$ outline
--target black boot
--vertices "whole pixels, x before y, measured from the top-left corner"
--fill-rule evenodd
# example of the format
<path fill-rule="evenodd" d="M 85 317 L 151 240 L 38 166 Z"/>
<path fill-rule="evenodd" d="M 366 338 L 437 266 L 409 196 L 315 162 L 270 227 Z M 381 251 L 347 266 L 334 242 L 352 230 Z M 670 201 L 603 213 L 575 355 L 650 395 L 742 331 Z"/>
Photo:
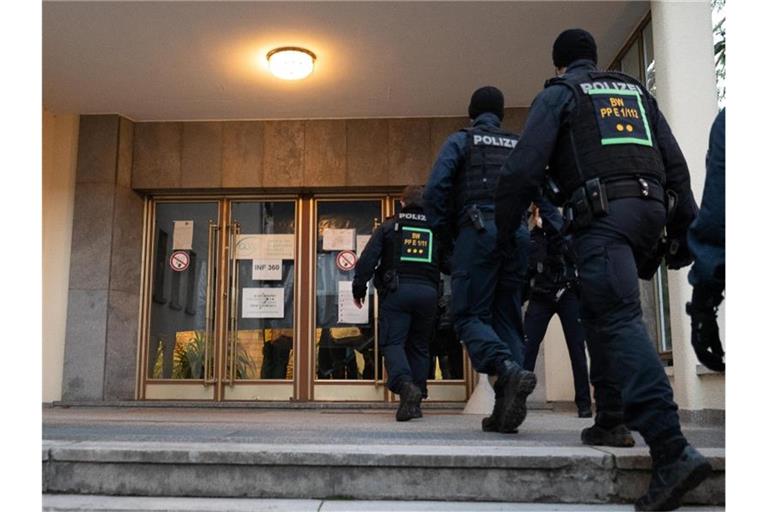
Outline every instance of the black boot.
<path fill-rule="evenodd" d="M 577 411 L 578 409 L 577 416 L 580 418 L 591 418 L 592 416 L 592 411 L 591 404 L 588 404 L 584 405 L 577 405 Z"/>
<path fill-rule="evenodd" d="M 497 413 L 495 422 L 498 427 L 498 431 L 504 433 L 513 433 L 517 431 L 517 427 L 523 422 L 527 414 L 526 399 L 534 389 L 536 385 L 536 377 L 534 373 L 523 369 L 515 363 L 509 360 L 503 360 L 499 367 L 497 381 L 494 386 L 496 393 L 496 402 L 493 409 Z"/>
<path fill-rule="evenodd" d="M 484 432 L 499 432 L 499 415 L 502 403 L 502 390 L 499 390 L 494 384 L 495 399 L 494 406 L 491 415 L 482 419 L 481 425 Z M 511 433 L 516 433 L 516 430 Z"/>
<path fill-rule="evenodd" d="M 411 382 L 406 381 L 401 384 L 399 388 L 399 396 L 400 402 L 396 414 L 396 421 L 407 421 L 411 419 L 421 417 L 420 412 L 420 404 L 422 393 L 420 389 Z"/>
<path fill-rule="evenodd" d="M 688 445 L 675 457 L 657 457 L 661 460 L 654 460 L 651 479 L 647 493 L 638 499 L 635 503 L 635 510 L 642 511 L 666 511 L 673 510 L 679 507 L 683 495 L 696 487 L 705 480 L 712 470 L 710 463 L 693 446 Z"/>
<path fill-rule="evenodd" d="M 635 441 L 630 431 L 623 423 L 610 428 L 605 428 L 596 424 L 581 431 L 581 439 L 583 444 L 601 446 L 624 447 L 634 447 Z"/>

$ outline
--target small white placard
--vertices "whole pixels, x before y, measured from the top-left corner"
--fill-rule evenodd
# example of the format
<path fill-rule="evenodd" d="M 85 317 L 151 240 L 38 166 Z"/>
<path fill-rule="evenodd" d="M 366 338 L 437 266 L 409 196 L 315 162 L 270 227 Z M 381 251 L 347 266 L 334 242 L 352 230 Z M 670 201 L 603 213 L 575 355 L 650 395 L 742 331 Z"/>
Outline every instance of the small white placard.
<path fill-rule="evenodd" d="M 357 235 L 356 242 L 356 252 L 359 258 L 362 253 L 370 239 L 372 235 Z"/>
<path fill-rule="evenodd" d="M 323 240 L 322 249 L 325 251 L 350 250 L 355 250 L 355 239 L 356 229 L 338 229 L 326 228 L 323 232 Z"/>
<path fill-rule="evenodd" d="M 252 280 L 260 280 L 264 281 L 275 280 L 282 280 L 282 260 L 263 259 L 254 259 L 252 262 Z"/>
<path fill-rule="evenodd" d="M 172 250 L 191 250 L 192 248 L 194 223 L 190 220 L 183 221 L 173 221 L 173 246 Z"/>
<path fill-rule="evenodd" d="M 366 299 L 361 310 L 354 303 L 354 298 L 352 292 L 352 281 L 338 281 L 338 323 L 343 324 L 367 324 L 369 320 L 369 306 L 368 301 L 372 299 L 366 292 Z"/>
<path fill-rule="evenodd" d="M 281 286 L 280 288 L 243 288 L 242 305 L 242 318 L 284 318 L 284 290 Z"/>
<path fill-rule="evenodd" d="M 236 240 L 236 259 L 267 259 L 294 260 L 294 255 L 295 239 L 293 234 L 239 234 Z"/>

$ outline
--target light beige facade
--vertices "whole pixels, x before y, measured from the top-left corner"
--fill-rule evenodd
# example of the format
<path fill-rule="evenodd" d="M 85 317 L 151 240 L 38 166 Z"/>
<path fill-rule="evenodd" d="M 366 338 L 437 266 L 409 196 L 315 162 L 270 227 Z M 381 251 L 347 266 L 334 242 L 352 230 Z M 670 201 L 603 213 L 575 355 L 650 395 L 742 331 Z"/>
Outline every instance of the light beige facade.
<path fill-rule="evenodd" d="M 49 402 L 61 399 L 68 292 L 71 242 L 74 202 L 79 116 L 72 114 L 54 114 L 44 110 L 43 117 L 42 179 L 43 229 L 43 306 L 42 311 L 43 333 L 43 402 Z"/>

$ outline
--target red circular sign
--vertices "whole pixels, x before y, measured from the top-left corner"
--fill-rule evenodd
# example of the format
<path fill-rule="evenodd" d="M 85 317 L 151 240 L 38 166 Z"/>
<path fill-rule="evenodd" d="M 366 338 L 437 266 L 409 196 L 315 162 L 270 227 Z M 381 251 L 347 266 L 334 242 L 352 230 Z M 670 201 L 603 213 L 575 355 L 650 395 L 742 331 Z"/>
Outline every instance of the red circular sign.
<path fill-rule="evenodd" d="M 357 256 L 355 252 L 350 250 L 343 250 L 338 253 L 336 257 L 336 264 L 340 271 L 350 271 L 355 268 L 357 261 Z"/>
<path fill-rule="evenodd" d="M 190 261 L 190 257 L 188 253 L 184 251 L 174 251 L 171 255 L 169 262 L 172 270 L 179 272 L 185 271 L 189 267 Z"/>

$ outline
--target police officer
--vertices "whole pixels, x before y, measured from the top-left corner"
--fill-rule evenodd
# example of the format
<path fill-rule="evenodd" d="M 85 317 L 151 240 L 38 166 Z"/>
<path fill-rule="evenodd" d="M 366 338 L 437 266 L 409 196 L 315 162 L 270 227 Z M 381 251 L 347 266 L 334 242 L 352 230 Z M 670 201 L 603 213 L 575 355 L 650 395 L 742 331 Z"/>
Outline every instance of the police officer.
<path fill-rule="evenodd" d="M 688 231 L 688 243 L 695 260 L 688 276 L 689 281 L 693 288 L 692 299 L 686 306 L 692 322 L 692 344 L 696 354 L 701 363 L 713 371 L 725 372 L 724 353 L 720 339 L 717 321 L 717 308 L 722 301 L 725 287 L 725 108 L 717 116 L 711 128 L 706 163 L 707 172 L 700 212 Z"/>
<path fill-rule="evenodd" d="M 426 396 L 426 385 L 429 369 L 429 344 L 434 326 L 438 298 L 437 291 L 440 275 L 440 253 L 422 206 L 422 187 L 410 186 L 405 188 L 401 201 L 402 211 L 377 228 L 363 251 L 357 264 L 352 286 L 355 303 L 361 309 L 367 293 L 367 283 L 375 273 L 374 283 L 380 296 L 380 341 L 388 376 L 388 388 L 399 396 L 400 402 L 396 415 L 397 422 L 422 417 L 420 406 L 422 395 Z"/>
<path fill-rule="evenodd" d="M 579 315 L 578 282 L 574 256 L 570 240 L 560 232 L 562 220 L 556 209 L 551 215 L 555 215 L 559 218 L 554 222 L 539 215 L 539 207 L 534 205 L 532 217 L 533 224 L 529 254 L 529 299 L 524 320 L 525 340 L 524 369 L 534 371 L 537 355 L 551 318 L 557 314 L 561 322 L 571 363 L 575 392 L 575 400 L 579 417 L 588 418 L 592 416 L 590 393 L 585 346 L 585 336 Z"/>
<path fill-rule="evenodd" d="M 638 81 L 622 73 L 601 72 L 596 68 L 597 50 L 593 37 L 587 32 L 576 28 L 562 32 L 553 45 L 553 61 L 559 77 L 548 81 L 531 106 L 525 128 L 515 151 L 505 163 L 496 198 L 496 213 L 502 251 L 510 251 L 516 219 L 550 176 L 567 200 L 568 220 L 572 219 L 581 287 L 582 318 L 590 341 L 590 354 L 599 378 L 592 381 L 603 400 L 597 399 L 599 423 L 602 412 L 613 412 L 609 404 L 624 401 L 624 416 L 629 427 L 640 432 L 650 448 L 654 468 L 648 491 L 635 503 L 636 510 L 671 510 L 679 506 L 682 495 L 702 482 L 712 468 L 706 459 L 688 443 L 682 432 L 670 384 L 642 321 L 636 259 L 651 251 L 666 226 L 670 249 L 665 256 L 670 269 L 690 264 L 685 234 L 697 212 L 685 159 L 653 97 Z M 676 196 L 676 209 L 667 214 L 666 197 Z"/>
<path fill-rule="evenodd" d="M 522 369 L 523 326 L 521 308 L 523 287 L 527 269 L 527 251 L 519 251 L 513 255 L 503 256 L 498 252 L 493 196 L 503 163 L 517 142 L 518 136 L 500 129 L 504 113 L 504 95 L 495 87 L 486 86 L 478 89 L 472 95 L 468 110 L 472 126 L 449 136 L 439 152 L 424 193 L 425 207 L 438 239 L 453 251 L 451 263 L 452 311 L 456 333 L 466 348 L 475 369 L 492 377 L 496 397 L 492 415 L 483 420 L 482 426 L 485 431 L 515 432 L 526 416 L 526 399 L 535 387 L 536 379 L 533 373 Z M 521 247 L 527 246 L 529 235 L 522 211 L 516 217 L 515 238 Z"/>

